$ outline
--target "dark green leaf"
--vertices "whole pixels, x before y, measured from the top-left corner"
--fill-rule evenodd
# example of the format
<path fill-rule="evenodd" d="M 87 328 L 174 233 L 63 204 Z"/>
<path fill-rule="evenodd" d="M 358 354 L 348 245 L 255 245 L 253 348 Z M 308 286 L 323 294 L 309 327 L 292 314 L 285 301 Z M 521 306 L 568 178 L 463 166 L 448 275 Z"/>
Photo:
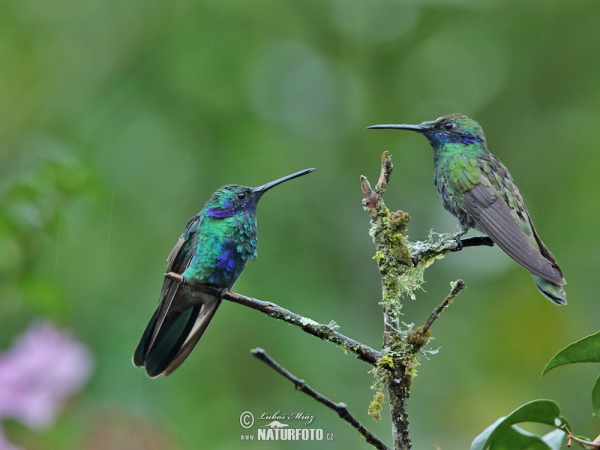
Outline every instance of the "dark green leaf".
<path fill-rule="evenodd" d="M 479 435 L 475 438 L 471 445 L 471 450 L 484 450 L 492 433 L 503 423 L 506 417 L 502 417 L 489 426 Z"/>
<path fill-rule="evenodd" d="M 536 422 L 558 427 L 565 423 L 563 419 L 560 415 L 560 406 L 551 400 L 536 400 L 523 405 L 504 418 L 498 420 L 478 436 L 473 442 L 471 446 L 471 450 L 497 449 L 507 448 L 516 449 L 516 447 L 495 447 L 496 443 L 502 446 L 506 439 L 517 439 L 514 434 L 510 429 L 513 425 L 524 422 Z M 525 443 L 524 436 L 519 430 L 515 430 L 521 434 L 518 439 L 522 438 Z M 530 447 L 533 448 L 550 448 L 540 440 L 545 447 Z M 530 448 L 528 447 L 518 447 L 521 448 Z"/>
<path fill-rule="evenodd" d="M 586 337 L 571 344 L 557 353 L 547 364 L 543 371 L 542 376 L 555 367 L 567 364 L 585 362 L 600 362 L 600 332 Z"/>
<path fill-rule="evenodd" d="M 531 433 L 515 425 L 502 428 L 497 434 L 489 446 L 489 450 L 553 450 L 541 437 Z"/>
<path fill-rule="evenodd" d="M 597 417 L 600 417 L 600 377 L 598 377 L 592 389 L 592 397 L 591 395 L 592 403 L 592 407 L 594 412 Z"/>

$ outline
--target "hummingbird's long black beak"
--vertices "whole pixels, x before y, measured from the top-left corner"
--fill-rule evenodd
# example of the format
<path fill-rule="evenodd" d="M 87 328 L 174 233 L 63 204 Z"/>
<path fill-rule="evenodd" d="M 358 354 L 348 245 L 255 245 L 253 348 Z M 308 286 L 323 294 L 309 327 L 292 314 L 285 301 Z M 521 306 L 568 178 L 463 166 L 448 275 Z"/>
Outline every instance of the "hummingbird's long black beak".
<path fill-rule="evenodd" d="M 275 186 L 284 182 L 307 174 L 313 172 L 316 168 L 310 168 L 286 176 L 270 182 L 258 187 L 253 188 L 253 193 L 261 195 L 268 190 Z"/>
<path fill-rule="evenodd" d="M 397 129 L 410 130 L 422 133 L 428 131 L 430 127 L 426 126 L 426 123 L 417 125 L 403 124 L 385 124 L 375 125 L 367 127 L 367 129 Z"/>

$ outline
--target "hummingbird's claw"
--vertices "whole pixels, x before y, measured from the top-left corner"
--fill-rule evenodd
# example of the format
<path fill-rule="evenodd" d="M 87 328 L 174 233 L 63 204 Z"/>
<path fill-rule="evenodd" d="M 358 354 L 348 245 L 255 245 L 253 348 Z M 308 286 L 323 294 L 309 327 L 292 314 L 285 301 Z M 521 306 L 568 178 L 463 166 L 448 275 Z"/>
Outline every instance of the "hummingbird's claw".
<path fill-rule="evenodd" d="M 463 245 L 461 237 L 464 233 L 465 232 L 459 232 L 461 233 L 457 233 L 453 238 L 456 243 L 457 247 L 456 247 L 455 251 L 459 251 L 463 249 Z"/>
<path fill-rule="evenodd" d="M 185 280 L 182 275 L 179 274 L 174 272 L 166 272 L 164 276 L 169 279 L 171 280 L 180 282 L 185 284 L 186 283 Z"/>

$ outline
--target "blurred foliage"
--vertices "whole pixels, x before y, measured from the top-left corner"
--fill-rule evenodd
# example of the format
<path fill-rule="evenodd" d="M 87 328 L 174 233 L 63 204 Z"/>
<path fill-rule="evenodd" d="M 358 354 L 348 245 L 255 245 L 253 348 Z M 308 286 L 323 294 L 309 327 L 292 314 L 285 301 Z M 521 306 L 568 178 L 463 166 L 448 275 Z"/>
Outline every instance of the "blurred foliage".
<path fill-rule="evenodd" d="M 465 113 L 483 124 L 491 151 L 507 165 L 521 190 L 537 229 L 566 272 L 568 307 L 556 308 L 536 291 L 528 274 L 496 249 L 474 249 L 449 256 L 427 271 L 425 291 L 403 308 L 406 322 L 423 323 L 446 293 L 449 281 L 461 277 L 469 287 L 432 329 L 439 353 L 423 359 L 409 403 L 414 448 L 466 448 L 477 434 L 500 415 L 533 398 L 554 398 L 577 431 L 592 436 L 598 423 L 588 412 L 589 386 L 598 374 L 590 365 L 579 372 L 557 371 L 539 381 L 540 370 L 557 349 L 597 329 L 600 253 L 597 199 L 600 138 L 595 131 L 600 118 L 599 3 L 587 1 L 361 0 L 252 1 L 73 1 L 7 0 L 0 3 L 0 342 L 4 349 L 34 316 L 51 317 L 94 350 L 97 366 L 93 379 L 52 429 L 35 433 L 15 423 L 4 424 L 9 439 L 29 449 L 147 448 L 148 435 L 156 449 L 307 448 L 306 442 L 240 443 L 241 412 L 303 412 L 315 415 L 313 426 L 334 434 L 335 448 L 370 448 L 358 435 L 332 413 L 294 391 L 274 373 L 251 358 L 248 349 L 260 345 L 287 368 L 336 401 L 342 401 L 381 438 L 389 442 L 389 419 L 374 423 L 367 415 L 372 379 L 365 364 L 314 338 L 238 305 L 224 304 L 195 352 L 176 373 L 165 379 L 151 380 L 130 364 L 131 354 L 157 303 L 166 258 L 186 222 L 219 186 L 230 182 L 254 186 L 306 167 L 319 168 L 311 177 L 272 191 L 259 207 L 259 259 L 249 264 L 235 289 L 242 293 L 274 302 L 324 323 L 334 319 L 344 333 L 377 348 L 381 340 L 380 288 L 366 216 L 360 205 L 359 175 L 377 176 L 381 151 L 391 150 L 396 167 L 386 199 L 389 206 L 411 213 L 410 236 L 415 239 L 456 229 L 455 220 L 443 210 L 432 182 L 431 149 L 421 137 L 407 133 L 365 131 L 367 125 L 388 122 L 416 123 L 455 111 Z M 310 448 L 333 448 L 324 441 Z"/>
<path fill-rule="evenodd" d="M 564 447 L 564 441 L 568 436 L 567 447 L 571 447 L 572 428 L 568 421 L 560 415 L 560 406 L 551 400 L 535 400 L 521 406 L 507 416 L 500 418 L 482 432 L 472 443 L 471 450 L 502 450 L 506 449 L 517 450 L 559 450 Z M 557 353 L 548 363 L 542 372 L 542 376 L 554 368 L 562 365 L 586 362 L 600 362 L 600 331 L 579 340 L 569 345 Z M 533 434 L 516 425 L 523 422 L 541 423 L 551 426 L 553 430 L 542 435 Z M 600 376 L 594 384 L 591 396 L 593 413 L 598 417 L 600 410 Z M 594 442 L 598 442 L 600 438 L 592 439 L 578 435 L 580 446 L 587 448 L 584 443 L 588 442 L 592 444 L 589 448 L 596 448 L 600 443 L 593 446 Z"/>
<path fill-rule="evenodd" d="M 555 402 L 548 400 L 536 400 L 523 405 L 505 417 L 499 419 L 476 438 L 471 446 L 471 450 L 552 450 L 560 450 L 564 444 L 566 433 L 559 428 L 563 426 L 569 426 L 568 422 L 560 415 L 560 408 Z M 536 423 L 548 425 L 553 430 L 541 436 L 530 433 L 517 425 L 523 422 Z"/>
<path fill-rule="evenodd" d="M 569 345 L 557 353 L 548 363 L 542 372 L 542 376 L 554 368 L 562 365 L 586 362 L 600 362 L 600 331 L 594 334 L 581 339 Z M 600 417 L 600 377 L 598 377 L 593 386 L 591 394 L 591 399 L 592 409 L 597 418 Z"/>

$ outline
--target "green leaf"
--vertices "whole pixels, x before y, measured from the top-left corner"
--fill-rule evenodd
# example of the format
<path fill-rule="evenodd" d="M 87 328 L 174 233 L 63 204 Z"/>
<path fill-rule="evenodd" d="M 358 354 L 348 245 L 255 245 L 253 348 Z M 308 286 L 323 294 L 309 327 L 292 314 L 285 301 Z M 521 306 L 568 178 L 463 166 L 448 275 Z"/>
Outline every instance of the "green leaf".
<path fill-rule="evenodd" d="M 488 448 L 496 450 L 505 449 L 552 449 L 540 437 L 539 441 L 533 441 L 529 439 L 532 435 L 517 427 L 513 429 L 513 425 L 524 422 L 536 422 L 558 427 L 566 423 L 560 414 L 560 406 L 551 400 L 536 400 L 525 404 L 518 408 L 506 417 L 498 420 L 476 437 L 471 446 L 471 450 L 484 450 Z M 513 447 L 519 442 L 526 446 L 520 447 Z M 507 443 L 512 443 L 507 447 L 503 446 Z M 532 448 L 526 445 L 534 445 Z"/>
<path fill-rule="evenodd" d="M 553 450 L 542 438 L 523 429 L 515 425 L 502 429 L 495 437 L 489 446 L 490 450 Z"/>
<path fill-rule="evenodd" d="M 542 376 L 546 374 L 550 370 L 558 366 L 567 364 L 585 362 L 600 362 L 600 331 L 594 334 L 581 339 L 571 344 L 557 353 L 547 364 L 543 371 Z"/>
<path fill-rule="evenodd" d="M 594 412 L 597 417 L 600 417 L 600 377 L 598 377 L 592 389 L 592 393 L 591 397 L 592 401 L 592 407 Z"/>
<path fill-rule="evenodd" d="M 489 439 L 493 432 L 497 429 L 499 425 L 503 423 L 506 417 L 502 417 L 489 426 L 479 435 L 475 438 L 471 445 L 471 450 L 484 450 L 487 445 Z"/>

